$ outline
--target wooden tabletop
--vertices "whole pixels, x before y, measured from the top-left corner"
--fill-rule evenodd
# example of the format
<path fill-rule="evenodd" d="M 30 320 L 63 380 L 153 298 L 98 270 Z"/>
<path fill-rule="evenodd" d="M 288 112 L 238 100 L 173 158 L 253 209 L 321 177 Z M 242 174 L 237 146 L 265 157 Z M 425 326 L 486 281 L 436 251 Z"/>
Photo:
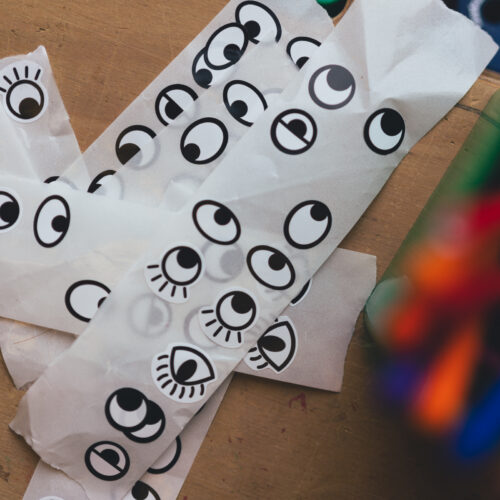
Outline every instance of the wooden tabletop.
<path fill-rule="evenodd" d="M 358 326 L 347 358 L 344 387 L 340 395 L 240 375 L 236 375 L 191 471 L 179 498 L 183 500 L 244 499 L 464 500 L 500 498 L 500 476 L 492 463 L 475 471 L 457 471 L 444 466 L 437 458 L 436 448 L 408 430 L 392 415 L 377 406 L 370 383 L 369 347 L 364 339 L 362 327 Z M 86 0 L 78 2 L 63 0 L 2 0 L 0 16 L 0 57 L 29 52 L 42 43 L 47 49 L 57 81 L 82 149 L 86 148 L 225 4 L 226 0 Z M 408 155 L 363 217 L 343 243 L 343 247 L 377 255 L 380 276 L 476 121 L 480 111 L 500 85 L 500 77 L 486 72 L 458 105 Z M 7 429 L 22 394 L 14 389 L 3 363 L 0 370 L 0 500 L 21 499 L 38 458 L 25 443 Z"/>

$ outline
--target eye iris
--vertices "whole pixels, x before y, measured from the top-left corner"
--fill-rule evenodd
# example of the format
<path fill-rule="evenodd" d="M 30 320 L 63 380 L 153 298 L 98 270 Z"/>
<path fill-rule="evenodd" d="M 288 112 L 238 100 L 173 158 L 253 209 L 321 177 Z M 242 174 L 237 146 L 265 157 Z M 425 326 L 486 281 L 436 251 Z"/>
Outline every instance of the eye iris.
<path fill-rule="evenodd" d="M 244 24 L 244 28 L 246 33 L 248 37 L 252 39 L 257 37 L 260 33 L 261 29 L 259 24 L 255 21 L 251 20 Z"/>
<path fill-rule="evenodd" d="M 35 99 L 31 98 L 24 98 L 19 105 L 19 110 L 22 117 L 27 119 L 36 117 L 40 113 L 42 106 Z"/>
<path fill-rule="evenodd" d="M 142 395 L 139 391 L 132 389 L 122 389 L 117 395 L 117 402 L 119 407 L 126 411 L 133 411 L 138 409 L 141 405 L 143 401 Z"/>
<path fill-rule="evenodd" d="M 199 258 L 195 251 L 189 248 L 185 247 L 180 250 L 177 255 L 177 261 L 179 265 L 185 269 L 191 269 L 198 265 L 199 265 Z"/>
<path fill-rule="evenodd" d="M 189 161 L 194 161 L 198 159 L 201 153 L 199 146 L 193 143 L 191 143 L 184 146 L 184 155 L 188 160 Z"/>
<path fill-rule="evenodd" d="M 290 131 L 294 133 L 297 137 L 303 137 L 305 136 L 307 131 L 307 127 L 306 125 L 302 120 L 298 119 L 294 119 L 289 122 L 288 127 Z"/>
<path fill-rule="evenodd" d="M 237 62 L 241 57 L 242 54 L 240 49 L 237 45 L 233 44 L 230 44 L 225 47 L 223 52 L 225 58 L 233 63 Z"/>
<path fill-rule="evenodd" d="M 286 263 L 285 257 L 277 253 L 275 253 L 269 257 L 268 261 L 269 267 L 275 271 L 277 271 L 281 270 L 285 267 Z"/>
<path fill-rule="evenodd" d="M 271 352 L 279 352 L 285 349 L 286 345 L 284 341 L 280 338 L 276 336 L 272 335 L 265 335 L 258 344 L 264 349 Z"/>
<path fill-rule="evenodd" d="M 109 448 L 104 450 L 100 453 L 101 457 L 105 460 L 110 464 L 117 466 L 119 462 L 120 458 L 118 453 L 114 450 Z"/>
<path fill-rule="evenodd" d="M 392 136 L 398 135 L 403 130 L 404 126 L 404 122 L 400 114 L 393 110 L 387 110 L 384 114 L 381 120 L 381 125 L 382 129 L 387 135 Z"/>
<path fill-rule="evenodd" d="M 254 306 L 253 300 L 251 298 L 248 294 L 241 292 L 236 292 L 233 296 L 231 300 L 231 306 L 234 311 L 240 314 L 245 314 L 252 310 Z"/>
<path fill-rule="evenodd" d="M 207 69 L 201 69 L 196 72 L 194 76 L 195 80 L 200 86 L 204 87 L 208 87 L 212 81 L 213 77 L 212 72 Z"/>
<path fill-rule="evenodd" d="M 60 215 L 55 217 L 52 221 L 51 225 L 53 229 L 57 232 L 61 232 L 61 233 L 67 230 L 68 228 L 68 221 L 66 217 L 62 215 Z"/>
<path fill-rule="evenodd" d="M 222 225 L 226 225 L 230 222 L 232 217 L 231 213 L 228 209 L 224 207 L 219 207 L 221 208 L 218 208 L 214 215 L 214 219 L 217 224 Z"/>
<path fill-rule="evenodd" d="M 309 58 L 305 56 L 299 58 L 296 63 L 297 67 L 300 69 L 305 65 Z"/>
<path fill-rule="evenodd" d="M 315 203 L 311 208 L 310 212 L 311 216 L 315 221 L 319 222 L 324 220 L 328 218 L 329 212 L 328 208 L 322 203 Z"/>
<path fill-rule="evenodd" d="M 349 89 L 353 84 L 353 78 L 350 72 L 344 68 L 340 66 L 335 66 L 330 69 L 327 75 L 327 81 L 329 86 L 333 89 L 337 91 L 343 91 Z"/>
<path fill-rule="evenodd" d="M 137 481 L 133 488 L 131 492 L 134 498 L 138 500 L 144 500 L 146 499 L 148 494 L 149 494 L 148 488 L 145 484 L 140 481 Z"/>
<path fill-rule="evenodd" d="M 193 376 L 196 371 L 197 367 L 197 362 L 194 360 L 187 360 L 182 363 L 178 370 L 175 374 L 176 381 L 182 384 L 189 380 Z"/>
<path fill-rule="evenodd" d="M 9 201 L 4 203 L 0 207 L 0 218 L 7 223 L 12 224 L 18 219 L 20 210 L 19 211 L 19 206 L 17 202 L 13 201 Z"/>
<path fill-rule="evenodd" d="M 246 103 L 245 102 L 241 100 L 236 100 L 230 107 L 230 111 L 231 115 L 235 117 L 240 118 L 246 115 L 248 111 L 248 107 Z"/>
<path fill-rule="evenodd" d="M 165 113 L 169 118 L 174 119 L 178 117 L 182 112 L 183 111 L 181 107 L 173 101 L 168 101 L 166 105 L 165 106 Z"/>
<path fill-rule="evenodd" d="M 127 163 L 130 159 L 140 152 L 140 148 L 135 144 L 131 143 L 127 143 L 123 145 L 122 145 L 117 153 L 119 161 L 123 164 Z"/>

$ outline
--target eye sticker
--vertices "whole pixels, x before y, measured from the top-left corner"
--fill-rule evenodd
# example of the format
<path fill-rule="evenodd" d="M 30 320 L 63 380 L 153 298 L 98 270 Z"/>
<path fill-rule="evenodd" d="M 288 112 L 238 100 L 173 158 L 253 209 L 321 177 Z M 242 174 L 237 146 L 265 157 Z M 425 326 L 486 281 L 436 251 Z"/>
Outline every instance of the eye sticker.
<path fill-rule="evenodd" d="M 247 82 L 240 80 L 234 80 L 226 85 L 223 92 L 223 97 L 224 103 L 229 113 L 240 123 L 247 126 L 252 126 L 258 118 L 267 108 L 267 103 L 261 92 L 255 87 Z"/>
<path fill-rule="evenodd" d="M 155 385 L 164 395 L 173 400 L 182 403 L 188 403 L 200 401 L 204 397 L 206 390 L 206 385 L 216 379 L 216 370 L 214 365 L 207 354 L 199 348 L 188 344 L 177 343 L 169 345 L 166 352 L 158 354 L 152 361 L 152 375 Z"/>
<path fill-rule="evenodd" d="M 364 129 L 364 139 L 369 148 L 374 152 L 381 155 L 387 155 L 396 151 L 402 144 L 405 134 L 405 123 L 403 117 L 395 110 L 388 108 L 383 108 L 372 114 L 366 123 Z"/>
<path fill-rule="evenodd" d="M 262 41 L 272 41 L 270 40 L 280 41 L 282 30 L 279 20 L 272 10 L 263 4 L 255 1 L 244 1 L 237 7 L 235 15 L 237 22 L 244 27 L 248 39 L 254 43 L 258 43 Z"/>
<path fill-rule="evenodd" d="M 175 440 L 152 466 L 146 471 L 152 474 L 163 474 L 167 472 L 173 468 L 178 461 L 180 457 L 182 449 L 182 444 L 181 440 L 178 435 Z"/>
<path fill-rule="evenodd" d="M 205 48 L 193 59 L 192 72 L 193 78 L 197 84 L 203 88 L 208 89 L 209 87 L 227 79 L 227 78 L 234 70 L 234 66 L 231 66 L 225 69 L 219 69 L 217 70 L 209 67 L 205 61 L 205 56 L 206 50 Z"/>
<path fill-rule="evenodd" d="M 127 128 L 121 132 L 116 141 L 115 148 L 116 156 L 121 164 L 131 166 L 137 168 L 142 168 L 150 164 L 157 154 L 157 141 L 155 140 L 156 134 L 148 127 L 140 125 L 134 125 Z"/>
<path fill-rule="evenodd" d="M 247 366 L 254 370 L 261 370 L 267 367 L 271 368 L 277 374 L 281 373 L 290 366 L 294 359 L 297 351 L 297 335 L 292 321 L 286 315 L 278 318 L 274 324 L 258 339 L 257 346 L 250 349 L 247 355 L 244 359 Z"/>
<path fill-rule="evenodd" d="M 141 443 L 148 443 L 157 439 L 164 432 L 166 420 L 164 413 L 158 405 L 152 401 L 148 400 L 141 392 L 135 389 L 126 387 L 118 390 L 109 396 L 106 402 L 105 409 L 105 414 L 107 419 L 111 426 L 124 433 L 125 436 L 133 441 Z"/>
<path fill-rule="evenodd" d="M 229 23 L 216 30 L 209 39 L 207 43 L 203 54 L 206 65 L 210 68 L 218 70 L 227 68 L 237 63 L 247 48 L 248 40 L 244 30 L 240 24 L 236 23 Z"/>
<path fill-rule="evenodd" d="M 22 208 L 19 196 L 10 189 L 2 188 L 0 191 L 0 233 L 5 232 L 15 227 L 20 219 L 22 214 Z"/>
<path fill-rule="evenodd" d="M 111 169 L 110 170 L 106 170 L 98 174 L 91 182 L 87 190 L 88 193 L 96 194 L 115 199 L 121 199 L 123 194 L 123 186 L 118 176 L 115 177 L 116 171 Z"/>
<path fill-rule="evenodd" d="M 130 461 L 128 454 L 123 447 L 110 441 L 101 441 L 90 446 L 85 453 L 85 463 L 89 471 L 96 477 L 102 480 L 109 481 L 117 480 L 125 476 L 129 469 Z"/>
<path fill-rule="evenodd" d="M 61 498 L 60 497 L 52 496 L 51 496 L 48 496 L 40 498 L 40 500 L 65 500 Z"/>
<path fill-rule="evenodd" d="M 201 328 L 207 337 L 220 346 L 230 348 L 239 348 L 243 342 L 243 338 L 242 334 L 254 325 L 258 314 L 258 308 L 257 301 L 252 293 L 245 289 L 237 288 L 225 291 L 222 295 L 218 297 L 214 306 L 210 307 L 201 308 L 198 316 Z"/>
<path fill-rule="evenodd" d="M 350 72 L 342 66 L 338 65 L 327 65 L 317 70 L 312 76 L 309 82 L 309 93 L 312 100 L 319 106 L 323 108 L 332 110 L 341 108 L 348 104 L 354 96 L 356 87 L 354 78 Z"/>
<path fill-rule="evenodd" d="M 252 276 L 260 283 L 266 287 L 275 290 L 283 290 L 289 288 L 295 282 L 295 271 L 291 262 L 282 252 L 269 246 L 261 245 L 251 249 L 247 256 L 247 265 Z"/>
<path fill-rule="evenodd" d="M 292 109 L 280 113 L 275 119 L 271 127 L 271 138 L 273 143 L 278 149 L 284 153 L 294 155 L 303 153 L 309 149 L 315 142 L 317 134 L 317 127 L 315 122 L 311 116 L 304 111 L 297 109 Z"/>
<path fill-rule="evenodd" d="M 132 489 L 129 493 L 123 500 L 161 500 L 159 495 L 152 487 L 141 481 L 137 481 Z"/>
<path fill-rule="evenodd" d="M 40 118 L 47 108 L 48 98 L 47 92 L 40 80 L 43 70 L 42 66 L 30 61 L 27 60 L 14 63 L 0 70 L 0 93 L 3 97 L 3 102 L 5 110 L 10 117 L 19 122 L 26 123 L 32 122 Z"/>
<path fill-rule="evenodd" d="M 160 335 L 165 334 L 171 322 L 171 311 L 168 304 L 153 294 L 147 293 L 138 298 L 129 309 L 129 320 L 135 332 L 144 337 L 156 337 Z"/>
<path fill-rule="evenodd" d="M 210 200 L 205 200 L 197 203 L 193 209 L 192 215 L 194 224 L 198 230 L 205 238 L 214 243 L 224 245 L 230 245 L 236 242 L 239 238 L 241 233 L 241 229 L 239 221 L 230 209 L 220 203 Z"/>
<path fill-rule="evenodd" d="M 97 281 L 91 280 L 81 280 L 71 285 L 68 289 L 65 295 L 65 304 L 70 314 L 81 321 L 88 322 L 93 318 L 97 311 L 111 291 L 107 286 Z"/>
<path fill-rule="evenodd" d="M 212 281 L 220 283 L 225 283 L 238 276 L 244 268 L 245 262 L 245 255 L 239 246 L 226 247 L 207 242 L 202 249 L 204 255 L 205 265 L 205 271 L 206 277 Z"/>
<path fill-rule="evenodd" d="M 289 56 L 295 65 L 300 69 L 307 63 L 314 51 L 322 44 L 316 40 L 309 37 L 301 36 L 293 39 L 288 43 L 286 51 Z"/>
<path fill-rule="evenodd" d="M 328 207 L 323 203 L 316 200 L 309 200 L 301 203 L 292 209 L 292 210 L 287 216 L 284 225 L 284 234 L 288 243 L 294 247 L 300 249 L 308 249 L 317 245 L 326 238 L 330 231 L 332 224 L 332 215 Z"/>
<path fill-rule="evenodd" d="M 305 299 L 311 288 L 312 282 L 312 277 L 311 279 L 307 281 L 307 282 L 301 290 L 297 295 L 290 303 L 291 306 L 295 306 L 297 305 Z"/>
<path fill-rule="evenodd" d="M 164 88 L 158 95 L 155 104 L 155 109 L 156 115 L 162 124 L 167 126 L 171 123 L 187 109 L 198 97 L 195 91 L 185 85 L 179 84 L 175 84 Z"/>
<path fill-rule="evenodd" d="M 183 133 L 180 144 L 181 152 L 185 159 L 191 163 L 200 165 L 210 163 L 219 157 L 224 151 L 228 142 L 228 132 L 225 126 L 220 120 L 213 118 L 203 118 L 191 124 Z"/>
<path fill-rule="evenodd" d="M 186 302 L 189 298 L 188 288 L 196 283 L 200 278 L 204 268 L 202 255 L 199 250 L 191 246 L 185 245 L 178 245 L 167 251 L 159 264 L 154 263 L 147 266 L 145 270 L 145 275 L 148 286 L 154 293 L 167 302 L 178 303 Z"/>
<path fill-rule="evenodd" d="M 70 210 L 67 201 L 59 195 L 52 195 L 45 199 L 41 204 L 37 210 L 34 219 L 34 234 L 37 241 L 41 246 L 48 248 L 56 246 L 63 240 L 67 233 L 70 223 Z"/>

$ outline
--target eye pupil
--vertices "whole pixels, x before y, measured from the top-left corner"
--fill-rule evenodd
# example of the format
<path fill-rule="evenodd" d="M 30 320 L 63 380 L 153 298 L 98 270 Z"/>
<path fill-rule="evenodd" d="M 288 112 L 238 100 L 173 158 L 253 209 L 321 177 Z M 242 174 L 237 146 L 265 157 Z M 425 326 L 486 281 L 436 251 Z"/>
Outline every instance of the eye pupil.
<path fill-rule="evenodd" d="M 52 221 L 51 225 L 53 229 L 57 232 L 64 232 L 68 227 L 68 221 L 66 217 L 62 215 L 60 215 L 55 217 Z"/>
<path fill-rule="evenodd" d="M 270 256 L 268 261 L 270 268 L 276 271 L 282 270 L 285 267 L 286 263 L 285 257 L 277 253 L 274 254 Z"/>
<path fill-rule="evenodd" d="M 11 224 L 15 222 L 19 216 L 19 205 L 13 201 L 3 203 L 0 207 L 0 217 L 2 220 Z"/>
<path fill-rule="evenodd" d="M 297 119 L 293 119 L 295 120 L 290 121 L 288 125 L 289 130 L 294 133 L 297 137 L 303 137 L 305 136 L 307 131 L 307 127 L 305 123 L 301 120 Z"/>
<path fill-rule="evenodd" d="M 381 120 L 381 126 L 383 130 L 387 135 L 392 136 L 398 135 L 403 130 L 404 126 L 404 122 L 400 114 L 393 110 L 387 110 L 384 114 Z"/>
<path fill-rule="evenodd" d="M 111 449 L 105 449 L 100 453 L 101 457 L 105 460 L 110 464 L 117 466 L 117 463 L 118 465 L 120 459 L 119 455 L 115 450 Z"/>
<path fill-rule="evenodd" d="M 140 481 L 137 481 L 133 488 L 131 492 L 133 497 L 137 500 L 144 500 L 146 499 L 148 494 L 149 494 L 148 488 L 145 484 Z"/>
<path fill-rule="evenodd" d="M 134 389 L 121 389 L 117 394 L 117 402 L 119 407 L 126 411 L 133 411 L 138 409 L 141 405 L 143 401 L 142 394 Z"/>
<path fill-rule="evenodd" d="M 28 119 L 36 117 L 41 111 L 42 107 L 35 99 L 31 98 L 24 98 L 19 105 L 20 114 L 23 118 Z"/>
<path fill-rule="evenodd" d="M 194 360 L 188 360 L 183 362 L 175 374 L 176 381 L 182 384 L 189 380 L 193 376 L 196 371 L 197 367 L 197 362 Z"/>
<path fill-rule="evenodd" d="M 178 264 L 185 269 L 191 269 L 196 266 L 200 264 L 199 258 L 195 251 L 190 248 L 185 247 L 178 251 L 177 260 Z"/>
<path fill-rule="evenodd" d="M 285 349 L 286 345 L 284 341 L 280 338 L 274 335 L 266 335 L 259 341 L 259 345 L 264 349 L 271 352 L 279 352 Z"/>
<path fill-rule="evenodd" d="M 300 69 L 305 65 L 309 58 L 304 56 L 300 58 L 299 58 L 296 63 L 297 67 Z"/>
<path fill-rule="evenodd" d="M 195 80 L 200 86 L 204 87 L 208 87 L 212 81 L 213 77 L 211 72 L 207 69 L 201 69 L 196 72 L 195 76 Z"/>
<path fill-rule="evenodd" d="M 225 47 L 223 52 L 226 59 L 234 63 L 238 61 L 241 57 L 242 54 L 240 49 L 237 45 L 233 44 L 230 44 Z"/>
<path fill-rule="evenodd" d="M 199 146 L 193 143 L 185 145 L 184 150 L 184 155 L 188 161 L 196 161 L 199 157 L 201 153 Z"/>
<path fill-rule="evenodd" d="M 240 314 L 245 314 L 252 310 L 254 306 L 254 302 L 248 294 L 241 292 L 236 292 L 233 296 L 231 300 L 231 306 L 234 311 Z"/>
<path fill-rule="evenodd" d="M 122 145 L 117 152 L 118 160 L 123 164 L 125 164 L 141 150 L 136 144 L 131 143 L 127 143 Z"/>
<path fill-rule="evenodd" d="M 98 300 L 97 307 L 100 308 L 102 304 L 103 304 L 106 299 L 106 297 L 102 297 L 99 301 Z"/>
<path fill-rule="evenodd" d="M 170 119 L 174 119 L 178 117 L 183 111 L 181 107 L 173 101 L 169 101 L 165 106 L 165 113 Z"/>
<path fill-rule="evenodd" d="M 245 116 L 248 111 L 248 107 L 246 103 L 240 100 L 236 100 L 230 107 L 230 112 L 232 116 L 239 118 Z"/>
<path fill-rule="evenodd" d="M 231 213 L 228 209 L 224 207 L 219 207 L 216 211 L 214 215 L 214 219 L 217 224 L 222 225 L 226 225 L 230 222 L 232 217 Z"/>
<path fill-rule="evenodd" d="M 261 29 L 259 24 L 255 21 L 251 20 L 244 24 L 245 31 L 248 37 L 248 38 L 252 39 L 257 37 L 260 33 Z"/>
<path fill-rule="evenodd" d="M 335 66 L 330 69 L 327 75 L 327 81 L 329 86 L 334 90 L 339 91 L 343 91 L 349 89 L 353 84 L 353 78 L 350 72 L 344 68 L 340 66 Z"/>
<path fill-rule="evenodd" d="M 314 220 L 318 222 L 327 219 L 329 215 L 329 211 L 327 207 L 322 203 L 315 203 L 311 208 L 310 212 L 311 216 Z"/>

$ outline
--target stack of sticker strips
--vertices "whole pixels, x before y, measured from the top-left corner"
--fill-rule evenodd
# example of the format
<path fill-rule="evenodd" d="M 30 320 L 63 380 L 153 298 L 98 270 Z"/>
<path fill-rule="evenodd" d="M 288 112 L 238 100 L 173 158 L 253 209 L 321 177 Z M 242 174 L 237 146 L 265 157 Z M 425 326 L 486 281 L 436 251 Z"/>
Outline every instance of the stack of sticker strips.
<path fill-rule="evenodd" d="M 25 499 L 175 499 L 227 388 L 233 370 L 328 390 L 340 390 L 345 355 L 357 316 L 375 282 L 374 257 L 336 248 L 409 150 L 468 90 L 497 50 L 490 38 L 437 0 L 357 0 L 335 30 L 325 11 L 311 0 L 232 0 L 215 18 L 81 156 L 43 50 L 0 61 L 0 125 L 4 139 L 0 146 L 0 271 L 2 275 L 0 302 L 2 355 L 17 386 L 31 385 L 11 426 L 42 457 Z"/>

